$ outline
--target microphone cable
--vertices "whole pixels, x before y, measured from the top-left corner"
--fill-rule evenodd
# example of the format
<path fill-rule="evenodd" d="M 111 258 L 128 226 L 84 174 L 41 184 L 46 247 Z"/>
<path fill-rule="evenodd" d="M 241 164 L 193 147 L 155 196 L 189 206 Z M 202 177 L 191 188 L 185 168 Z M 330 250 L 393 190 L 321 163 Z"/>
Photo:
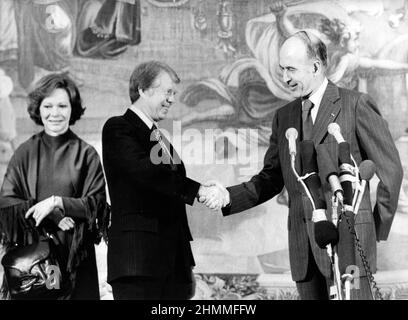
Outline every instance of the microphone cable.
<path fill-rule="evenodd" d="M 341 215 L 346 218 L 345 219 L 347 223 L 349 231 L 353 236 L 354 238 L 355 247 L 359 253 L 360 257 L 362 261 L 365 272 L 366 272 L 370 287 L 371 295 L 375 301 L 378 296 L 379 300 L 384 300 L 372 273 L 371 270 L 370 266 L 360 242 L 359 238 L 347 216 L 348 215 Z M 373 295 L 372 289 L 374 289 L 374 293 Z"/>

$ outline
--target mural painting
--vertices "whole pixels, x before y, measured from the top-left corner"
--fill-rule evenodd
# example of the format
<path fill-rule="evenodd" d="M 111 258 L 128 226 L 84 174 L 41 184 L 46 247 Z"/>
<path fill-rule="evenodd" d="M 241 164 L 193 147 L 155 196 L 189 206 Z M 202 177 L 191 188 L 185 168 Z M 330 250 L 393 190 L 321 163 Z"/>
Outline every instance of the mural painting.
<path fill-rule="evenodd" d="M 306 29 L 320 37 L 329 48 L 329 79 L 340 86 L 368 93 L 375 99 L 389 125 L 400 152 L 405 172 L 399 207 L 388 242 L 379 243 L 378 270 L 408 269 L 408 255 L 396 257 L 395 243 L 408 249 L 408 96 L 406 75 L 408 71 L 408 1 L 290 0 L 285 1 L 263 0 L 161 0 L 35 0 L 25 1 L 1 0 L 0 5 L 0 172 L 2 180 L 7 162 L 15 147 L 39 128 L 30 123 L 26 109 L 26 94 L 37 79 L 50 72 L 67 73 L 80 85 L 87 111 L 82 122 L 73 128 L 100 151 L 101 127 L 108 117 L 124 112 L 129 103 L 127 86 L 130 74 L 137 63 L 152 59 L 163 60 L 176 69 L 182 79 L 177 102 L 164 126 L 173 136 L 172 142 L 185 162 L 188 174 L 199 181 L 218 179 L 227 186 L 246 180 L 261 168 L 271 132 L 271 123 L 276 110 L 291 100 L 288 89 L 283 85 L 277 59 L 280 46 L 284 39 L 297 30 Z M 197 264 L 196 273 L 226 273 L 253 274 L 289 272 L 287 233 L 287 196 L 283 191 L 278 197 L 245 213 L 225 218 L 219 213 L 211 212 L 200 203 L 188 208 L 189 222 L 195 240 L 192 244 Z"/>

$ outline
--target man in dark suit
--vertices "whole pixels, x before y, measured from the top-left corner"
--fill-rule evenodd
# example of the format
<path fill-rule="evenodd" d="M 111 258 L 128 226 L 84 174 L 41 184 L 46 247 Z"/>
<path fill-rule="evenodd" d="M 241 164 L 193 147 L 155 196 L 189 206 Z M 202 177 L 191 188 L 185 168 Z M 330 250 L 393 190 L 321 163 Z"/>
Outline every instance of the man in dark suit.
<path fill-rule="evenodd" d="M 355 220 L 355 229 L 372 272 L 376 271 L 376 241 L 387 239 L 396 209 L 402 180 L 402 168 L 399 155 L 386 123 L 375 104 L 368 95 L 340 88 L 328 81 L 325 75 L 327 64 L 327 55 L 326 48 L 322 41 L 312 34 L 300 31 L 288 38 L 281 47 L 279 61 L 284 81 L 296 99 L 277 111 L 273 121 L 270 144 L 264 159 L 264 166 L 260 173 L 252 177 L 248 182 L 227 188 L 223 198 L 206 199 L 205 203 L 211 208 L 223 207 L 223 214 L 228 215 L 246 210 L 262 203 L 279 194 L 285 185 L 289 195 L 289 213 L 288 222 L 290 262 L 292 276 L 302 299 L 329 299 L 329 288 L 332 284 L 331 266 L 326 250 L 320 249 L 315 242 L 311 204 L 300 184 L 296 179 L 291 169 L 288 142 L 285 136 L 286 129 L 293 127 L 303 135 L 297 140 L 312 140 L 315 146 L 327 148 L 331 157 L 337 162 L 338 143 L 327 131 L 328 125 L 333 122 L 339 124 L 344 138 L 350 145 L 351 152 L 358 165 L 367 158 L 375 163 L 380 181 L 378 185 L 376 204 L 372 211 L 368 187 Z M 363 264 L 357 249 L 355 255 L 360 274 L 360 289 L 352 290 L 355 299 L 369 299 L 371 294 Z M 326 203 L 330 204 L 330 188 L 326 181 L 322 181 L 325 194 Z M 300 173 L 300 159 L 296 156 L 296 168 Z M 329 221 L 331 216 L 330 205 L 327 214 Z"/>
<path fill-rule="evenodd" d="M 137 66 L 131 75 L 129 92 L 132 104 L 124 115 L 110 118 L 104 125 L 102 136 L 103 161 L 111 202 L 111 225 L 108 235 L 108 281 L 112 286 L 114 299 L 188 299 L 194 295 L 194 279 L 191 268 L 195 265 L 190 245 L 192 239 L 187 220 L 185 204 L 192 205 L 197 195 L 216 190 L 204 187 L 194 180 L 187 178 L 184 165 L 176 152 L 157 127 L 157 122 L 165 118 L 175 98 L 175 87 L 180 81 L 175 71 L 165 64 L 157 61 L 148 61 Z"/>

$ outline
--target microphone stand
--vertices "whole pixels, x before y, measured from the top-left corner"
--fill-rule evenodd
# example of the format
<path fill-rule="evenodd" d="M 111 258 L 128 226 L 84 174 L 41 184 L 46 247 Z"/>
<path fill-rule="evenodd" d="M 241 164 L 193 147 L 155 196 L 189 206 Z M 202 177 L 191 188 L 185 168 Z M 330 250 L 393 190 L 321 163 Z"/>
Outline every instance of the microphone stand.
<path fill-rule="evenodd" d="M 333 275 L 337 293 L 337 299 L 332 300 L 343 300 L 342 296 L 341 285 L 340 274 L 338 260 L 338 256 L 336 250 L 333 250 L 332 245 L 327 245 L 326 249 L 332 266 Z M 291 156 L 291 167 L 294 174 L 298 182 L 300 182 L 305 192 L 311 203 L 313 210 L 317 210 L 315 204 L 311 194 L 303 180 L 313 174 L 317 173 L 313 172 L 301 177 L 297 172 L 295 166 L 295 154 L 291 152 L 290 158 Z M 337 208 L 336 211 L 337 214 Z"/>
<path fill-rule="evenodd" d="M 338 296 L 341 298 L 338 300 L 343 300 L 342 297 L 342 293 L 341 289 L 342 287 L 341 282 L 341 278 L 339 264 L 339 259 L 337 249 L 337 245 L 333 247 L 334 254 L 333 258 L 334 258 L 333 272 L 334 276 L 334 282 L 335 280 Z M 332 203 L 332 220 L 333 224 L 337 227 L 338 223 L 338 215 L 337 211 L 338 209 L 339 199 L 337 195 L 333 194 L 331 199 Z"/>

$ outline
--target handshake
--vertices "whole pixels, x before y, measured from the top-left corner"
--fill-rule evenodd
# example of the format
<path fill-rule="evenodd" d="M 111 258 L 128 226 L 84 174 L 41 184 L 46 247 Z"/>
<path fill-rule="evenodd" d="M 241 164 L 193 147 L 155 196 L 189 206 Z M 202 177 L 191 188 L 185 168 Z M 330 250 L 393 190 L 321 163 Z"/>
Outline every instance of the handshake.
<path fill-rule="evenodd" d="M 226 206 L 230 203 L 230 197 L 229 193 L 225 187 L 219 182 L 214 180 L 211 180 L 200 186 L 197 196 L 198 201 L 206 205 L 210 209 L 215 210 L 219 210 Z"/>

